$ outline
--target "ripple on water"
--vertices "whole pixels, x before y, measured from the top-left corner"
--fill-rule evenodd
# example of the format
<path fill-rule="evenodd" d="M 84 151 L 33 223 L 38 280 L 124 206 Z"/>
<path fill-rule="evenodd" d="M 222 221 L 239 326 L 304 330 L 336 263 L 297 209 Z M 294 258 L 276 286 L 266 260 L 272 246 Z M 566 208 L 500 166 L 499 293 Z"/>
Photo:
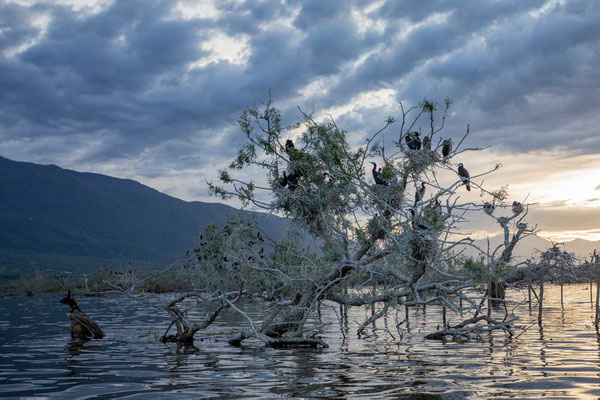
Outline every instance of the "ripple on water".
<path fill-rule="evenodd" d="M 600 396 L 600 340 L 592 324 L 593 315 L 588 292 L 581 290 L 583 284 L 565 287 L 565 305 L 561 307 L 558 287 L 548 287 L 543 329 L 537 326 L 537 314 L 523 307 L 517 311 L 520 319 L 518 325 L 528 329 L 513 339 L 497 331 L 480 342 L 465 344 L 424 340 L 424 335 L 441 322 L 441 311 L 435 307 L 410 312 L 411 330 L 400 340 L 394 340 L 381 329 L 362 339 L 357 339 L 351 322 L 346 342 L 342 342 L 337 317 L 324 306 L 324 321 L 330 323 L 323 336 L 331 348 L 320 350 L 273 350 L 253 340 L 238 348 L 228 346 L 225 341 L 232 330 L 246 323 L 231 310 L 224 313 L 206 333 L 199 333 L 196 346 L 180 346 L 157 342 L 169 320 L 161 308 L 173 295 L 155 295 L 127 300 L 127 307 L 122 307 L 123 297 L 81 298 L 81 307 L 95 317 L 107 334 L 106 339 L 81 343 L 69 340 L 66 310 L 58 302 L 58 296 L 39 296 L 32 298 L 3 298 L 0 302 L 0 397 L 89 398 L 251 398 L 264 397 L 452 399 L 465 398 L 580 398 Z M 363 308 L 350 311 L 349 321 L 362 321 L 367 315 Z M 259 315 L 262 305 L 247 303 L 245 307 L 250 314 Z M 378 328 L 395 327 L 395 321 L 378 321 Z M 189 318 L 199 317 L 203 310 L 193 310 Z M 449 315 L 452 321 L 458 321 L 461 316 Z M 521 299 L 523 294 L 512 294 Z"/>

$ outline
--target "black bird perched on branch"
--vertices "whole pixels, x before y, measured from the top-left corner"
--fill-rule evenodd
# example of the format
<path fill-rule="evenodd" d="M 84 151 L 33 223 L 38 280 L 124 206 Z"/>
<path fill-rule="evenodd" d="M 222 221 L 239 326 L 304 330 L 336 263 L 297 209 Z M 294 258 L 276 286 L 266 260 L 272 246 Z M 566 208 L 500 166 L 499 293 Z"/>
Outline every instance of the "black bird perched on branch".
<path fill-rule="evenodd" d="M 441 203 L 439 199 L 436 199 L 433 206 L 434 211 L 438 212 L 436 213 L 441 213 L 442 211 L 442 207 Z"/>
<path fill-rule="evenodd" d="M 426 231 L 430 229 L 430 227 L 421 222 L 419 217 L 418 219 L 415 210 L 411 208 L 409 210 L 412 218 L 411 223 L 413 229 L 416 230 L 422 231 Z"/>
<path fill-rule="evenodd" d="M 452 150 L 452 141 L 451 139 L 447 139 L 443 141 L 442 152 L 443 157 L 446 158 L 448 157 Z"/>
<path fill-rule="evenodd" d="M 512 210 L 514 214 L 519 214 L 523 212 L 524 210 L 522 203 L 515 201 L 513 201 L 512 206 Z"/>
<path fill-rule="evenodd" d="M 377 164 L 375 162 L 371 162 L 373 165 L 372 173 L 373 177 L 374 180 L 377 185 L 382 185 L 387 186 L 387 182 L 382 178 L 381 167 L 378 172 L 377 168 Z"/>
<path fill-rule="evenodd" d="M 417 189 L 415 193 L 415 204 L 422 200 L 425 192 L 425 182 L 421 182 L 421 186 L 418 188 Z"/>
<path fill-rule="evenodd" d="M 279 180 L 279 184 L 282 188 L 283 187 L 287 186 L 288 182 L 288 177 L 286 171 L 283 171 L 283 175 Z"/>
<path fill-rule="evenodd" d="M 422 142 L 424 151 L 425 150 L 431 150 L 431 138 L 428 136 L 427 136 L 423 138 L 423 142 Z"/>
<path fill-rule="evenodd" d="M 288 187 L 290 190 L 291 191 L 295 191 L 298 186 L 298 182 L 299 176 L 298 174 L 294 172 L 293 174 L 287 175 L 287 179 Z"/>
<path fill-rule="evenodd" d="M 486 214 L 491 215 L 492 215 L 495 209 L 495 207 L 492 203 L 486 202 L 483 206 L 483 210 Z"/>
<path fill-rule="evenodd" d="M 287 139 L 285 145 L 285 151 L 288 152 L 291 150 L 289 149 L 295 149 L 295 147 L 293 141 L 291 139 Z"/>
<path fill-rule="evenodd" d="M 72 297 L 71 296 L 71 291 L 69 290 L 68 289 L 66 297 L 59 301 L 60 303 L 65 304 L 71 307 L 71 312 L 74 312 L 76 309 L 80 312 L 82 312 L 78 305 L 76 298 Z"/>
<path fill-rule="evenodd" d="M 471 191 L 470 184 L 470 175 L 467 169 L 465 168 L 464 167 L 462 163 L 458 163 L 458 173 L 466 187 L 467 191 Z"/>
<path fill-rule="evenodd" d="M 408 132 L 405 139 L 407 146 L 412 150 L 420 150 L 421 148 L 421 141 L 419 137 L 420 136 L 419 132 L 414 131 L 416 132 Z"/>

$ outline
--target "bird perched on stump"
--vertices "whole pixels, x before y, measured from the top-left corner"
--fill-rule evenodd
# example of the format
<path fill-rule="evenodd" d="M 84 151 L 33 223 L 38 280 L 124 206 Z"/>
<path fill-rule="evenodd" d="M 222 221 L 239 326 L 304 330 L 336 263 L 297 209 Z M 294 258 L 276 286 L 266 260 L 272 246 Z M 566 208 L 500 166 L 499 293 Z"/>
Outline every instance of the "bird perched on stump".
<path fill-rule="evenodd" d="M 514 201 L 513 200 L 512 206 L 512 210 L 514 214 L 518 214 L 522 213 L 524 209 L 522 204 L 520 202 Z"/>
<path fill-rule="evenodd" d="M 60 303 L 65 304 L 71 307 L 71 312 L 74 312 L 76 309 L 80 312 L 82 312 L 78 305 L 76 298 L 72 297 L 71 296 L 71 291 L 69 290 L 68 289 L 66 297 L 59 301 Z"/>
<path fill-rule="evenodd" d="M 377 165 L 374 161 L 370 163 L 373 164 L 372 175 L 374 180 L 377 185 L 382 185 L 387 186 L 387 182 L 383 179 L 381 169 L 377 170 Z"/>
<path fill-rule="evenodd" d="M 405 139 L 407 146 L 412 150 L 420 150 L 421 148 L 421 141 L 419 136 L 420 136 L 419 132 L 408 132 Z"/>
<path fill-rule="evenodd" d="M 443 141 L 442 152 L 443 157 L 446 158 L 448 157 L 452 150 L 452 141 L 450 138 Z"/>
<path fill-rule="evenodd" d="M 466 187 L 467 191 L 471 191 L 470 182 L 470 175 L 468 171 L 463 165 L 464 164 L 460 163 L 458 165 L 458 175 L 460 176 L 463 183 Z"/>

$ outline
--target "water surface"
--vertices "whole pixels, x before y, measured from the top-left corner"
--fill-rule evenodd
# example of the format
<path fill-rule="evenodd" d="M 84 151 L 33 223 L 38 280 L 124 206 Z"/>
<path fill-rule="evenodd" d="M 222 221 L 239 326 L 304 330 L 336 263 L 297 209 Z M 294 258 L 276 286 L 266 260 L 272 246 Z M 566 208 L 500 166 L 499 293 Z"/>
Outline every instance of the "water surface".
<path fill-rule="evenodd" d="M 347 339 L 343 340 L 333 308 L 323 307 L 323 320 L 329 323 L 322 338 L 331 346 L 323 350 L 305 349 L 278 350 L 266 348 L 258 341 L 249 340 L 240 348 L 228 346 L 226 340 L 235 327 L 246 326 L 246 321 L 232 310 L 223 313 L 207 331 L 197 333 L 195 347 L 164 344 L 157 341 L 170 321 L 162 306 L 175 295 L 147 295 L 141 298 L 129 299 L 116 295 L 99 298 L 80 298 L 80 307 L 96 320 L 108 336 L 104 339 L 78 343 L 70 339 L 66 314 L 68 308 L 58 303 L 62 295 L 0 298 L 0 397 L 69 399 L 74 398 L 104 399 L 115 398 L 273 398 L 304 397 L 440 399 L 480 398 L 600 398 L 600 339 L 593 322 L 588 285 L 565 286 L 564 307 L 560 305 L 559 287 L 547 287 L 543 329 L 537 325 L 536 307 L 530 312 L 526 304 L 516 311 L 520 318 L 515 336 L 511 338 L 501 332 L 485 336 L 482 342 L 458 343 L 423 340 L 441 321 L 441 313 L 437 306 L 410 312 L 410 331 L 404 330 L 402 339 L 396 329 L 394 315 L 377 323 L 377 330 L 357 339 L 356 328 L 370 313 L 364 308 L 353 308 L 348 317 Z M 244 308 L 259 318 L 261 303 L 245 303 Z M 511 300 L 524 300 L 526 293 L 510 292 Z M 461 317 L 449 313 L 450 320 L 457 323 Z M 191 312 L 191 319 L 202 314 L 202 310 Z"/>

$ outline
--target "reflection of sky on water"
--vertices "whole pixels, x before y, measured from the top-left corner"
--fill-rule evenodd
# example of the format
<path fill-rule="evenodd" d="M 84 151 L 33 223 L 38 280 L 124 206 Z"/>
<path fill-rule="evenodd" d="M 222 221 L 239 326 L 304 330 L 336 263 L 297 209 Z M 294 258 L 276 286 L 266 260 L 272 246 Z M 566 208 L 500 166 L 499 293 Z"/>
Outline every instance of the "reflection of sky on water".
<path fill-rule="evenodd" d="M 525 304 L 518 309 L 520 329 L 512 339 L 499 332 L 468 344 L 427 341 L 422 338 L 441 322 L 441 311 L 433 306 L 410 312 L 410 331 L 400 341 L 394 315 L 377 323 L 377 329 L 358 339 L 354 331 L 370 311 L 358 307 L 349 312 L 347 340 L 342 342 L 337 318 L 330 307 L 323 307 L 324 321 L 331 322 L 323 337 L 331 346 L 323 350 L 277 350 L 263 347 L 261 343 L 250 340 L 241 348 L 227 346 L 226 339 L 233 327 L 245 326 L 245 320 L 229 310 L 204 334 L 199 334 L 195 346 L 181 347 L 156 341 L 167 325 L 168 317 L 160 308 L 170 295 L 150 295 L 146 298 L 126 300 L 127 310 L 122 307 L 123 298 L 81 298 L 82 308 L 93 316 L 107 333 L 106 339 L 79 344 L 69 340 L 66 309 L 57 302 L 59 296 L 40 296 L 32 298 L 5 298 L 0 301 L 0 396 L 43 396 L 51 398 L 114 397 L 120 396 L 185 398 L 194 397 L 366 397 L 392 398 L 417 393 L 439 394 L 453 392 L 457 397 L 568 398 L 596 397 L 600 395 L 598 384 L 600 341 L 592 323 L 593 314 L 587 285 L 566 286 L 564 308 L 560 307 L 559 287 L 547 287 L 543 330 L 536 325 L 536 306 L 530 312 Z M 250 314 L 259 315 L 262 305 L 244 304 Z M 523 300 L 526 294 L 512 293 L 513 300 Z M 449 314 L 450 322 L 458 322 L 459 316 Z M 386 332 L 386 328 L 395 336 L 395 342 Z M 397 318 L 404 319 L 403 309 Z"/>

